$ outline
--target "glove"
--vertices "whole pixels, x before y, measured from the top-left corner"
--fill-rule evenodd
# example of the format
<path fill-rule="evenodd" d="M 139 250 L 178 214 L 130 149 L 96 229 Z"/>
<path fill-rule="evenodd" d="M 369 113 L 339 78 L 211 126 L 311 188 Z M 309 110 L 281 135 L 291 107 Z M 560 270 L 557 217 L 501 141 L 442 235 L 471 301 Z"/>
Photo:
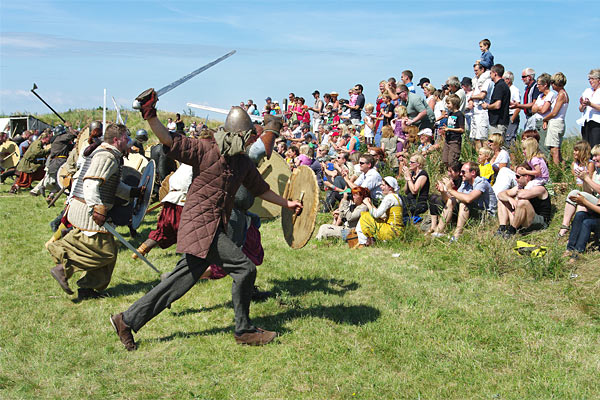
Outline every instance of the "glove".
<path fill-rule="evenodd" d="M 96 205 L 93 207 L 93 211 L 92 218 L 95 223 L 100 226 L 104 225 L 106 221 L 106 217 L 107 211 L 106 206 L 102 205 Z"/>
<path fill-rule="evenodd" d="M 154 89 L 150 88 L 139 95 L 136 99 L 140 104 L 141 106 L 140 110 L 142 114 L 144 121 L 149 119 L 157 116 L 157 112 L 155 106 L 158 100 L 157 95 Z"/>
<path fill-rule="evenodd" d="M 130 191 L 130 197 L 133 198 L 142 198 L 145 194 L 146 190 L 146 186 L 141 186 L 143 187 L 132 187 Z"/>

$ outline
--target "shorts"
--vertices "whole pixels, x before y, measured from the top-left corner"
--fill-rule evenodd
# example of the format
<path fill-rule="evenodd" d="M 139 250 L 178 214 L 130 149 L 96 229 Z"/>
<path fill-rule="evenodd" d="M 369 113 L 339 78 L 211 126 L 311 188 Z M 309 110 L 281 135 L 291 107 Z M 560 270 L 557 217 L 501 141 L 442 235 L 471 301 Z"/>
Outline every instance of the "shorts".
<path fill-rule="evenodd" d="M 484 140 L 488 138 L 489 124 L 489 119 L 487 111 L 482 113 L 474 113 L 471 123 L 470 138 L 474 140 Z"/>
<path fill-rule="evenodd" d="M 531 231 L 540 230 L 546 229 L 548 226 L 548 224 L 542 215 L 535 214 L 533 219 L 531 223 L 528 227 L 526 227 L 527 231 Z"/>
<path fill-rule="evenodd" d="M 551 119 L 548 123 L 545 144 L 546 147 L 554 147 L 560 148 L 562 143 L 563 137 L 565 133 L 565 123 L 564 119 Z"/>
<path fill-rule="evenodd" d="M 506 125 L 490 125 L 489 128 L 488 134 L 490 135 L 495 133 L 499 133 L 500 134 L 504 137 L 506 134 L 506 133 L 508 126 Z"/>
<path fill-rule="evenodd" d="M 442 162 L 447 166 L 453 165 L 452 164 L 459 161 L 461 150 L 461 142 L 455 141 L 450 142 L 445 142 L 443 146 L 442 155 Z"/>

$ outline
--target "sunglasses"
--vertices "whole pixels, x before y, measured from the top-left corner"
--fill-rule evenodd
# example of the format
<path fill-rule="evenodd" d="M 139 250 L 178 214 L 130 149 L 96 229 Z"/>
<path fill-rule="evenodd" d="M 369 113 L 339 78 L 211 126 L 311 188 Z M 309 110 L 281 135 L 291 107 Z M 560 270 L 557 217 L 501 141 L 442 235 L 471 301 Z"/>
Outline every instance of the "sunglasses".
<path fill-rule="evenodd" d="M 469 172 L 469 171 L 462 170 L 461 169 L 460 174 L 463 175 Z"/>
<path fill-rule="evenodd" d="M 366 164 L 366 162 L 359 161 L 359 164 L 362 165 Z"/>
<path fill-rule="evenodd" d="M 516 179 L 520 179 L 522 176 L 523 175 L 519 175 L 517 174 L 515 175 Z"/>

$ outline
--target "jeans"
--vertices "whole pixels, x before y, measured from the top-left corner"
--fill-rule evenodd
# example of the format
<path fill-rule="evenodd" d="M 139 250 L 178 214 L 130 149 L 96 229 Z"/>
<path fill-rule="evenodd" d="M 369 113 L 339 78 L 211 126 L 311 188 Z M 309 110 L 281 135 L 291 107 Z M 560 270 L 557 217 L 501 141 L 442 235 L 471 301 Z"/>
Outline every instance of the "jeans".
<path fill-rule="evenodd" d="M 341 201 L 343 194 L 339 192 L 333 190 L 329 190 L 326 197 L 324 209 L 324 212 L 329 212 L 332 210 L 334 210 L 338 201 Z M 333 183 L 337 188 L 344 189 L 348 186 L 347 185 L 343 177 L 337 175 L 334 179 Z"/>
<path fill-rule="evenodd" d="M 584 211 L 578 211 L 575 215 L 572 221 L 570 234 L 567 245 L 567 250 L 575 251 L 583 253 L 590 238 L 592 232 L 600 232 L 600 215 L 592 212 Z"/>

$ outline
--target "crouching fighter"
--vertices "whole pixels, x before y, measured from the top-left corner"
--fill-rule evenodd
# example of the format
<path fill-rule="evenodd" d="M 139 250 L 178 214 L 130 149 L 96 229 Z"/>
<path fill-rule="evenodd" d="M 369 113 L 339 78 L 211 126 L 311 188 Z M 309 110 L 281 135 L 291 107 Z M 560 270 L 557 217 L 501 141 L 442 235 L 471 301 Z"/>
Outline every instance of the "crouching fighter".
<path fill-rule="evenodd" d="M 39 181 L 43 179 L 45 174 L 44 167 L 46 160 L 46 158 L 50 152 L 50 144 L 52 137 L 52 133 L 44 132 L 39 138 L 30 145 L 18 164 L 16 169 L 18 178 L 10 189 L 10 193 L 16 194 L 21 189 L 29 189 L 34 181 Z"/>
<path fill-rule="evenodd" d="M 49 272 L 68 295 L 74 294 L 67 282 L 76 271 L 83 271 L 84 275 L 77 282 L 78 288 L 78 300 L 100 297 L 101 293 L 109 284 L 117 259 L 118 245 L 114 237 L 103 227 L 115 202 L 117 196 L 125 199 L 142 196 L 143 192 L 142 188 L 133 188 L 121 182 L 122 158 L 128 147 L 129 137 L 125 125 L 110 124 L 106 130 L 103 142 L 84 162 L 72 191 L 72 197 L 67 210 L 67 220 L 74 227 L 63 238 L 48 244 L 48 250 L 57 265 Z"/>
<path fill-rule="evenodd" d="M 131 331 L 137 332 L 149 321 L 193 287 L 210 264 L 220 265 L 232 278 L 232 299 L 235 317 L 235 339 L 238 344 L 262 345 L 272 341 L 278 334 L 254 327 L 249 317 L 252 290 L 256 276 L 256 267 L 242 251 L 225 233 L 230 216 L 236 192 L 242 183 L 255 196 L 298 212 L 303 208 L 300 202 L 287 200 L 273 192 L 263 179 L 252 161 L 244 152 L 245 143 L 253 131 L 235 133 L 220 129 L 215 133 L 214 138 L 201 139 L 189 138 L 179 134 L 172 135 L 156 116 L 155 104 L 157 100 L 156 92 L 151 88 L 137 98 L 141 105 L 142 115 L 158 138 L 167 148 L 168 156 L 192 167 L 193 176 L 179 225 L 177 250 L 183 254 L 173 271 L 155 287 L 124 312 L 111 316 L 111 322 L 126 350 L 136 350 L 136 345 Z M 265 125 L 265 131 L 277 134 L 281 126 L 280 119 L 275 119 Z"/>

